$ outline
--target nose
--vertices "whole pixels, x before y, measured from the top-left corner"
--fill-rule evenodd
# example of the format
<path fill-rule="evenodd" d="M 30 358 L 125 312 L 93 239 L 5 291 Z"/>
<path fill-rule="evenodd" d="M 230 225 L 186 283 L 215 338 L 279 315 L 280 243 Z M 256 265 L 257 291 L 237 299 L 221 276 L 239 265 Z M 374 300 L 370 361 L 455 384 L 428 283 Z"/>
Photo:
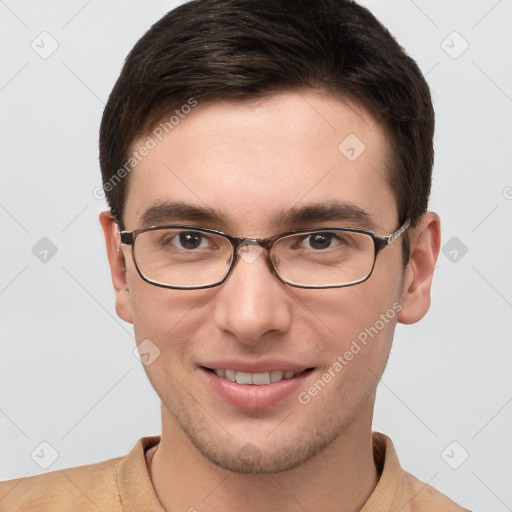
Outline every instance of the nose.
<path fill-rule="evenodd" d="M 286 332 L 290 327 L 292 319 L 292 302 L 287 285 L 281 282 L 273 271 L 266 251 L 259 246 L 247 245 L 240 250 L 237 263 L 226 281 L 220 286 L 216 301 L 215 316 L 216 325 L 220 330 L 235 336 L 240 343 L 251 345 L 263 340 Z"/>

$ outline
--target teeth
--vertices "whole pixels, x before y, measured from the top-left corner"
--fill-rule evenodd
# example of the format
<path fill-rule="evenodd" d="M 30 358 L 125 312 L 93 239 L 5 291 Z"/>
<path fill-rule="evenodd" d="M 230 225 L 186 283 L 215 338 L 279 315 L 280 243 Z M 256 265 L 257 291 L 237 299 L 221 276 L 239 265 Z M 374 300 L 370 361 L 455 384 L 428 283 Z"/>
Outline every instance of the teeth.
<path fill-rule="evenodd" d="M 253 382 L 252 376 L 251 373 L 241 372 L 236 372 L 236 382 L 240 384 L 252 384 Z"/>
<path fill-rule="evenodd" d="M 262 373 L 256 373 L 252 375 L 252 381 L 253 384 L 258 385 L 270 384 L 271 381 L 269 372 L 264 372 Z"/>
<path fill-rule="evenodd" d="M 228 380 L 239 384 L 262 385 L 278 382 L 284 379 L 290 379 L 295 376 L 295 372 L 290 370 L 286 371 L 276 370 L 258 373 L 253 373 L 237 371 L 229 369 L 215 369 L 214 371 L 217 376 L 226 378 Z"/>
<path fill-rule="evenodd" d="M 270 373 L 270 378 L 271 382 L 277 382 L 281 380 L 282 380 L 284 372 L 279 370 L 275 370 Z"/>

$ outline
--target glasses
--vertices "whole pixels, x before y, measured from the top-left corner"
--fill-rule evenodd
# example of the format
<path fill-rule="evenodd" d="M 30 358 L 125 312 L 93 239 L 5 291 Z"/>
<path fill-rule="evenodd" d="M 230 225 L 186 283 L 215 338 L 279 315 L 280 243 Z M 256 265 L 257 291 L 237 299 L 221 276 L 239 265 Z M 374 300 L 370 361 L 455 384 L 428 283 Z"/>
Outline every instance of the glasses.
<path fill-rule="evenodd" d="M 264 249 L 268 253 L 271 269 L 283 283 L 300 288 L 333 288 L 350 286 L 365 282 L 372 273 L 378 253 L 398 239 L 410 225 L 409 219 L 398 230 L 386 236 L 378 236 L 372 232 L 354 228 L 339 227 L 300 229 L 261 239 L 234 237 L 216 230 L 188 225 L 151 226 L 131 231 L 120 231 L 121 243 L 131 246 L 133 260 L 141 279 L 153 285 L 174 289 L 200 289 L 218 286 L 226 280 L 240 258 L 250 263 L 256 259 Z"/>

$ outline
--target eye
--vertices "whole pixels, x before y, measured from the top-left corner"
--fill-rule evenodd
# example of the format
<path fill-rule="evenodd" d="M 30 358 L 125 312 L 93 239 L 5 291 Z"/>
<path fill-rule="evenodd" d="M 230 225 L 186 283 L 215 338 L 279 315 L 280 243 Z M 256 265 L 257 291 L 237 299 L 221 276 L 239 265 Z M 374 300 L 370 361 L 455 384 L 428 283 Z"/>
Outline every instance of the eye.
<path fill-rule="evenodd" d="M 209 245 L 209 240 L 207 236 L 202 233 L 195 231 L 181 231 L 168 237 L 162 241 L 162 245 L 166 245 L 178 248 L 179 249 L 191 250 L 207 248 L 211 247 L 211 242 Z"/>
<path fill-rule="evenodd" d="M 302 237 L 299 243 L 303 245 L 304 248 L 319 251 L 335 248 L 339 248 L 348 243 L 348 241 L 345 237 L 337 235 L 333 232 L 314 232 L 316 233 L 309 234 Z"/>

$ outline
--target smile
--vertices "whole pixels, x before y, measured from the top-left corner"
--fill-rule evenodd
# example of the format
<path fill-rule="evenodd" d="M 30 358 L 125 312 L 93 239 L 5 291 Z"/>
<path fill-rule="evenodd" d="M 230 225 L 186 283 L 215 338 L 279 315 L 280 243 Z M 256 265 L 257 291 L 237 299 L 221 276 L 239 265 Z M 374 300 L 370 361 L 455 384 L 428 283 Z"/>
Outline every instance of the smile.
<path fill-rule="evenodd" d="M 313 372 L 314 368 L 291 370 L 272 370 L 253 372 L 221 368 L 214 369 L 202 366 L 202 372 L 210 388 L 224 401 L 239 409 L 254 410 L 267 409 L 296 394 L 303 385 L 306 378 Z"/>
<path fill-rule="evenodd" d="M 214 373 L 218 376 L 226 379 L 231 382 L 235 382 L 239 384 L 254 385 L 264 385 L 279 382 L 284 379 L 291 379 L 297 375 L 301 374 L 303 372 L 297 372 L 290 370 L 276 370 L 254 373 L 232 370 L 234 369 L 213 369 Z"/>

